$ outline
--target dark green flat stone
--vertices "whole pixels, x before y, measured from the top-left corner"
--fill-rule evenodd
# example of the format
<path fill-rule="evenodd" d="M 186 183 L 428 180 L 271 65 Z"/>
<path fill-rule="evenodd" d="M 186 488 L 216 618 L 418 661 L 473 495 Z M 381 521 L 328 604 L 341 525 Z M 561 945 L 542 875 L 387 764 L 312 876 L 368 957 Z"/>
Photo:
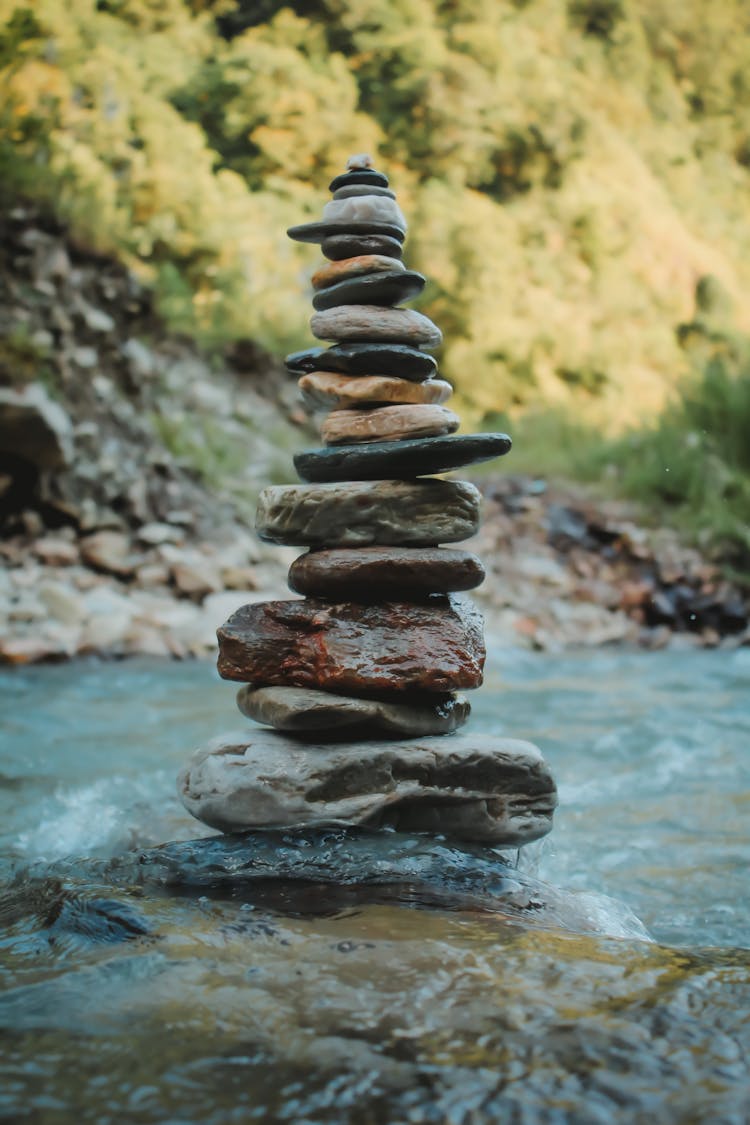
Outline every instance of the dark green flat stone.
<path fill-rule="evenodd" d="M 355 376 L 380 375 L 401 377 L 414 382 L 422 382 L 436 374 L 438 369 L 437 362 L 433 356 L 409 345 L 383 342 L 338 343 L 324 351 L 316 361 L 320 365 L 310 370 L 327 370 Z"/>
<path fill-rule="evenodd" d="M 494 459 L 507 453 L 512 443 L 509 435 L 498 433 L 443 436 L 411 440 L 330 447 L 304 451 L 294 456 L 294 465 L 302 481 L 315 483 L 366 480 L 400 480 L 453 470 L 467 465 Z"/>
<path fill-rule="evenodd" d="M 387 188 L 373 185 L 367 185 L 360 184 L 344 186 L 338 189 L 334 192 L 333 199 L 336 200 L 359 197 L 366 195 L 377 195 L 395 200 L 396 196 L 394 192 Z"/>
<path fill-rule="evenodd" d="M 346 304 L 393 306 L 418 296 L 426 284 L 424 276 L 414 271 L 380 271 L 362 275 L 340 281 L 315 294 L 312 304 L 316 310 L 324 310 Z"/>
<path fill-rule="evenodd" d="M 388 177 L 383 173 L 374 169 L 355 169 L 336 176 L 329 185 L 329 191 L 334 192 L 343 187 L 356 184 L 366 184 L 388 188 L 389 184 Z"/>
<path fill-rule="evenodd" d="M 328 237 L 321 243 L 322 255 L 332 261 L 337 261 L 356 256 L 368 254 L 376 254 L 383 255 L 401 260 L 403 253 L 403 232 L 399 231 L 400 238 L 391 237 L 380 234 L 361 234 L 345 233 L 335 234 Z M 352 224 L 344 228 L 344 224 L 338 224 L 339 228 L 350 231 Z"/>
<path fill-rule="evenodd" d="M 293 240 L 308 243 L 322 243 L 333 236 L 374 236 L 390 238 L 402 243 L 405 237 L 405 231 L 395 224 L 366 220 L 348 220 L 339 222 L 332 222 L 322 221 L 307 223 L 288 228 L 287 235 Z"/>

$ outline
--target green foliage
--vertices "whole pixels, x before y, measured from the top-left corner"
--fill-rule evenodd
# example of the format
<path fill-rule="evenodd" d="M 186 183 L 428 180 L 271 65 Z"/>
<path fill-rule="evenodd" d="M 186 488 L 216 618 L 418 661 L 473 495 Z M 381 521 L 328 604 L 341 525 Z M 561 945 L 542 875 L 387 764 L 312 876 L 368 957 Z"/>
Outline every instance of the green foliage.
<path fill-rule="evenodd" d="M 54 389 L 54 377 L 48 348 L 38 343 L 23 325 L 18 325 L 0 337 L 0 385 L 18 387 L 36 381 L 44 383 L 50 390 Z"/>
<path fill-rule="evenodd" d="M 732 356 L 714 354 L 703 369 L 684 380 L 676 394 L 655 422 L 611 440 L 562 411 L 542 411 L 528 415 L 515 432 L 516 468 L 545 475 L 573 475 L 641 502 L 655 517 L 680 528 L 704 547 L 715 552 L 747 578 L 750 573 L 750 343 L 746 341 Z"/>
<path fill-rule="evenodd" d="M 408 0 L 190 0 L 0 0 L 0 198 L 29 194 L 72 224 L 77 239 L 118 256 L 156 289 L 160 306 L 174 326 L 212 344 L 250 335 L 272 352 L 309 344 L 307 296 L 316 253 L 286 240 L 285 227 L 321 213 L 328 177 L 341 169 L 349 152 L 369 150 L 389 173 L 411 224 L 407 260 L 431 279 L 418 305 L 444 328 L 441 369 L 456 384 L 468 426 L 494 414 L 547 407 L 578 414 L 604 432 L 621 430 L 658 412 L 690 365 L 688 336 L 705 351 L 716 325 L 674 332 L 691 317 L 698 278 L 722 294 L 722 317 L 750 327 L 750 22 L 745 0 L 726 0 L 707 9 L 699 0 Z"/>

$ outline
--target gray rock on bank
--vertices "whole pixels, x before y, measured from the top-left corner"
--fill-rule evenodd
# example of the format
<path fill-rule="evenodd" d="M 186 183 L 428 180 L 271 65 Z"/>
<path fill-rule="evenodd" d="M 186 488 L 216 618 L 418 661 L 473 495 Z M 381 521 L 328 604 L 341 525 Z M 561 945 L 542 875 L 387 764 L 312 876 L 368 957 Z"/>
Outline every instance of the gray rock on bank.
<path fill-rule="evenodd" d="M 544 836 L 551 828 L 556 799 L 555 783 L 537 747 L 523 741 L 465 734 L 396 742 L 360 742 L 326 745 L 298 741 L 276 731 L 259 731 L 251 737 L 223 738 L 198 751 L 178 777 L 178 793 L 187 810 L 200 821 L 226 832 L 276 828 L 332 825 L 389 826 L 401 831 L 427 831 L 465 840 L 517 847 Z"/>

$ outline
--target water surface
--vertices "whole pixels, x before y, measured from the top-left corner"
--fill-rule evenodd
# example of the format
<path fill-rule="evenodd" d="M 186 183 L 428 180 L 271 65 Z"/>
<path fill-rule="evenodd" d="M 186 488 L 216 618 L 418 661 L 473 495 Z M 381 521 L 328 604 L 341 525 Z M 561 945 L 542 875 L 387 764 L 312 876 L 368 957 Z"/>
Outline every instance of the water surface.
<path fill-rule="evenodd" d="M 521 870 L 566 892 L 562 914 L 513 913 L 476 882 L 468 897 L 424 879 L 393 886 L 333 887 L 287 879 L 193 886 L 146 879 L 133 850 L 210 834 L 190 819 L 174 796 L 174 776 L 192 748 L 223 731 L 242 729 L 231 688 L 208 665 L 129 662 L 10 670 L 1 676 L 0 857 L 8 889 L 0 901 L 0 1119 L 42 1122 L 447 1122 L 747 1121 L 750 1116 L 750 896 L 748 892 L 750 761 L 750 652 L 629 654 L 612 651 L 551 658 L 499 650 L 491 654 L 488 686 L 474 698 L 473 729 L 533 739 L 542 747 L 559 781 L 561 804 L 552 836 L 522 853 Z M 330 843 L 311 846 L 317 862 L 342 864 L 342 849 Z M 626 907 L 638 914 L 655 941 L 643 940 Z"/>

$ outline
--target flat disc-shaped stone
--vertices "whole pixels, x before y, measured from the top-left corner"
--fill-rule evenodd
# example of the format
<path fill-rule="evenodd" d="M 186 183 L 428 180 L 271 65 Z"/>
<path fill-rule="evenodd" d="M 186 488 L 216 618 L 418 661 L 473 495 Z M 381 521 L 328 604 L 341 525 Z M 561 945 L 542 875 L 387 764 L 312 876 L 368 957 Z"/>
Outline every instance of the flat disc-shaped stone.
<path fill-rule="evenodd" d="M 275 686 L 259 688 L 249 684 L 241 687 L 236 698 L 239 710 L 254 721 L 283 731 L 301 733 L 325 730 L 329 731 L 356 728 L 357 738 L 390 737 L 410 737 L 451 733 L 466 722 L 470 713 L 470 705 L 465 696 L 453 694 L 435 697 L 435 702 L 426 701 L 424 696 L 408 702 L 389 702 L 310 689 Z"/>
<path fill-rule="evenodd" d="M 334 691 L 353 695 L 402 696 L 410 692 L 441 693 L 480 687 L 485 656 L 482 616 L 470 600 L 453 597 L 436 597 L 424 603 L 386 602 L 373 605 L 352 602 L 332 603 L 313 599 L 261 602 L 244 606 L 216 631 L 219 643 L 218 672 L 223 678 L 263 686 L 293 686 Z"/>
<path fill-rule="evenodd" d="M 382 255 L 371 254 L 358 256 L 334 262 L 328 262 L 314 273 L 311 279 L 312 287 L 317 290 L 323 289 L 350 278 L 377 272 L 405 272 L 405 267 L 403 261 Z"/>
<path fill-rule="evenodd" d="M 437 374 L 438 364 L 434 357 L 409 345 L 385 342 L 363 342 L 339 343 L 322 352 L 318 349 L 310 349 L 321 357 L 317 368 L 307 368 L 335 371 L 354 376 L 383 375 L 392 375 L 418 382 Z"/>
<path fill-rule="evenodd" d="M 318 339 L 341 341 L 382 341 L 407 344 L 413 346 L 438 347 L 442 341 L 442 334 L 439 328 L 425 315 L 411 309 L 384 308 L 370 305 L 353 304 L 314 313 L 310 323 L 311 331 Z"/>
<path fill-rule="evenodd" d="M 426 283 L 425 277 L 414 271 L 401 270 L 390 272 L 375 272 L 362 276 L 345 279 L 316 293 L 311 303 L 316 310 L 324 310 L 343 305 L 366 305 L 393 306 L 418 296 L 422 291 Z"/>
<path fill-rule="evenodd" d="M 414 440 L 330 447 L 298 453 L 294 457 L 294 465 L 301 479 L 310 482 L 356 481 L 379 480 L 386 478 L 410 478 L 450 471 L 467 465 L 491 460 L 507 453 L 513 444 L 507 434 L 484 434 L 452 435 Z"/>
<path fill-rule="evenodd" d="M 407 598 L 435 593 L 447 593 L 472 589 L 480 585 L 485 577 L 484 567 L 477 556 L 465 550 L 446 548 L 367 547 L 310 551 L 295 560 L 289 569 L 288 580 L 290 588 L 297 593 L 326 598 L 373 601 L 379 598 Z"/>
<path fill-rule="evenodd" d="M 371 222 L 392 224 L 405 233 L 407 229 L 407 221 L 395 200 L 381 195 L 370 194 L 343 199 L 332 200 L 324 206 L 321 221 L 348 225 L 352 222 Z"/>
<path fill-rule="evenodd" d="M 399 404 L 441 404 L 451 396 L 452 388 L 448 382 L 438 379 L 431 379 L 421 383 L 385 376 L 365 376 L 356 378 L 333 372 L 314 371 L 305 374 L 297 382 L 304 400 L 312 409 L 343 409 L 368 405 Z"/>
<path fill-rule="evenodd" d="M 350 170 L 335 177 L 329 185 L 329 191 L 334 192 L 342 187 L 354 185 L 370 185 L 388 188 L 389 184 L 388 178 L 384 173 L 372 168 L 364 169 Z"/>
<path fill-rule="evenodd" d="M 334 221 L 321 221 L 302 224 L 288 228 L 287 234 L 292 240 L 308 243 L 321 243 L 328 238 L 341 235 L 357 237 L 362 236 L 376 236 L 394 239 L 400 243 L 404 241 L 405 234 L 404 230 L 394 224 L 371 220 L 351 220 L 338 222 Z"/>
<path fill-rule="evenodd" d="M 374 545 L 434 546 L 440 543 L 460 542 L 475 534 L 479 525 L 480 493 L 468 482 L 427 479 L 412 481 L 389 480 L 351 481 L 341 483 L 270 486 L 260 493 L 256 517 L 256 531 L 262 539 L 285 545 L 319 547 L 354 547 Z"/>
<path fill-rule="evenodd" d="M 372 194 L 384 196 L 395 200 L 396 196 L 394 192 L 388 188 L 381 187 L 376 185 L 358 184 L 352 184 L 337 189 L 333 194 L 333 199 L 337 200 Z"/>
<path fill-rule="evenodd" d="M 384 235 L 373 234 L 369 235 L 341 234 L 334 234 L 325 239 L 321 244 L 321 253 L 330 260 L 340 260 L 360 255 L 371 254 L 385 255 L 399 259 L 403 256 L 402 240 Z"/>
<path fill-rule="evenodd" d="M 484 734 L 460 733 L 443 738 L 430 736 L 393 742 L 337 742 L 300 740 L 277 731 L 258 730 L 249 735 L 224 738 L 195 753 L 178 778 L 178 795 L 189 812 L 201 821 L 224 832 L 326 825 L 361 825 L 373 828 L 389 826 L 403 832 L 421 831 L 498 846 L 518 847 L 550 832 L 556 802 L 556 785 L 539 750 L 531 743 Z"/>
<path fill-rule="evenodd" d="M 429 404 L 391 405 L 365 410 L 348 409 L 332 411 L 325 419 L 321 427 L 321 436 L 328 445 L 390 441 L 411 440 L 421 437 L 452 433 L 459 427 L 460 419 L 453 411 L 439 405 Z"/>

